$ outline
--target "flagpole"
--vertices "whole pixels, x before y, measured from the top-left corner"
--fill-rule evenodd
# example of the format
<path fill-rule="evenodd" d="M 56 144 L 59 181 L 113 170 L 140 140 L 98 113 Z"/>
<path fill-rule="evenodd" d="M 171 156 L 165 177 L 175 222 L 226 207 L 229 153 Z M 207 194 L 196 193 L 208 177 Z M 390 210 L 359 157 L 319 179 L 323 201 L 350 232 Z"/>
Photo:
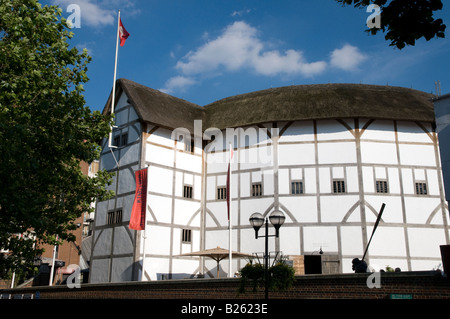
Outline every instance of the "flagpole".
<path fill-rule="evenodd" d="M 145 254 L 146 254 L 145 247 L 146 249 L 147 231 L 147 204 L 146 202 L 145 209 L 145 218 L 144 222 L 143 239 L 143 251 L 142 264 L 141 281 L 145 281 L 145 264 L 146 259 Z M 144 196 L 147 197 L 147 190 L 146 193 Z M 144 169 L 147 169 L 148 171 L 148 166 Z M 148 181 L 148 175 L 147 177 L 147 183 Z"/>
<path fill-rule="evenodd" d="M 230 142 L 229 147 L 229 185 L 228 190 L 229 188 L 229 194 L 227 194 L 227 195 L 229 199 L 229 262 L 228 277 L 232 277 L 232 208 L 231 188 L 232 176 L 232 162 L 231 164 L 232 156 L 232 145 Z"/>
<path fill-rule="evenodd" d="M 114 114 L 115 100 L 115 91 L 116 83 L 117 67 L 118 53 L 119 37 L 120 17 L 120 10 L 118 10 L 117 30 L 116 37 L 116 46 L 115 59 L 114 76 L 112 92 L 111 113 L 111 115 Z M 111 149 L 117 147 L 112 145 L 112 132 L 113 126 L 110 127 L 109 140 L 108 147 Z"/>

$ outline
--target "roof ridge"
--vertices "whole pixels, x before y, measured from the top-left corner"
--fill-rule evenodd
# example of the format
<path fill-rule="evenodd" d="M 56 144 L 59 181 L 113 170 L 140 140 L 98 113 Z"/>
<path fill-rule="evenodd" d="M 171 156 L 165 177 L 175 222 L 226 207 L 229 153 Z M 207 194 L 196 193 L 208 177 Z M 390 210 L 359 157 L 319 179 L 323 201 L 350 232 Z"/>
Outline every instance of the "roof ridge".
<path fill-rule="evenodd" d="M 185 100 L 130 80 L 121 78 L 117 82 L 120 88 L 127 94 L 129 101 L 134 107 L 139 117 L 145 122 L 171 129 L 178 128 L 186 128 L 193 133 L 195 120 L 202 120 L 203 129 L 214 127 L 221 129 L 229 127 L 242 127 L 270 122 L 281 121 L 318 120 L 323 119 L 362 117 L 376 119 L 401 120 L 434 122 L 434 110 L 431 99 L 433 95 L 414 89 L 396 86 L 349 83 L 309 84 L 285 86 L 260 90 L 227 97 L 203 106 Z M 110 103 L 111 94 L 106 106 Z"/>

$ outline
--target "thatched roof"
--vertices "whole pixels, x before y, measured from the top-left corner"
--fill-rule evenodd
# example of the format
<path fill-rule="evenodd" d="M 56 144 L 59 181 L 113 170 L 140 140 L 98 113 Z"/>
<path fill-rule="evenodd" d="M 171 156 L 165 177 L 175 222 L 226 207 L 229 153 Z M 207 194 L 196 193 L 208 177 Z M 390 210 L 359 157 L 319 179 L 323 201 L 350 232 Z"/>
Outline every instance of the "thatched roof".
<path fill-rule="evenodd" d="M 115 102 L 117 102 L 122 92 L 126 93 L 130 104 L 134 107 L 140 119 L 146 122 L 171 129 L 184 127 L 193 132 L 195 119 L 204 119 L 205 114 L 203 107 L 148 87 L 126 79 L 119 79 L 117 82 Z M 104 113 L 110 111 L 111 99 L 111 94 L 104 109 Z"/>
<path fill-rule="evenodd" d="M 419 121 L 434 122 L 434 112 L 431 95 L 420 91 L 399 87 L 355 84 L 318 84 L 316 85 L 304 85 L 283 87 L 270 89 L 229 97 L 205 106 L 207 113 L 207 127 L 215 127 L 219 128 L 244 126 L 254 124 L 268 122 L 317 119 L 360 118 Z"/>
<path fill-rule="evenodd" d="M 228 127 L 241 127 L 269 122 L 318 119 L 361 118 L 399 120 L 434 122 L 434 108 L 431 100 L 432 95 L 416 90 L 399 87 L 357 84 L 324 84 L 289 86 L 270 89 L 229 97 L 207 105 L 203 107 L 125 79 L 118 79 L 117 97 L 124 91 L 142 120 L 153 124 L 169 128 L 185 127 L 193 132 L 194 120 L 203 119 L 203 129 L 214 127 L 221 129 Z M 104 112 L 109 112 L 110 98 L 105 107 Z"/>

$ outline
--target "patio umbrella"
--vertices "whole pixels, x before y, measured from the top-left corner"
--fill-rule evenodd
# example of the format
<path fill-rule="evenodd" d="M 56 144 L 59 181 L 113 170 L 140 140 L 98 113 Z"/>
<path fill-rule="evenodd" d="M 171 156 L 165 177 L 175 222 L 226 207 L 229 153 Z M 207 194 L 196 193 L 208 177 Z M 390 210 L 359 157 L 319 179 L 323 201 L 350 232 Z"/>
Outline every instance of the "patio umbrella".
<path fill-rule="evenodd" d="M 217 263 L 217 279 L 219 276 L 219 265 L 220 261 L 229 257 L 229 250 L 217 246 L 216 248 L 208 249 L 200 251 L 182 254 L 178 256 L 193 256 L 208 257 L 214 259 Z M 238 252 L 232 251 L 232 258 L 249 258 L 254 257 L 250 254 L 249 254 Z"/>

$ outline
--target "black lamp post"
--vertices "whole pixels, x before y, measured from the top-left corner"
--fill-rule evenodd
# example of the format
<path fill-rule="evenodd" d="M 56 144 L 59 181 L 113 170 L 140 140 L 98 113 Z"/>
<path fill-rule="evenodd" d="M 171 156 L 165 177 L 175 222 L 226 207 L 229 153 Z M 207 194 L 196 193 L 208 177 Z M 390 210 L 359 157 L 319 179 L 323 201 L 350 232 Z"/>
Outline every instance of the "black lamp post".
<path fill-rule="evenodd" d="M 268 267 L 269 260 L 268 249 L 268 237 L 279 237 L 279 229 L 285 220 L 285 216 L 281 211 L 275 210 L 270 214 L 268 219 L 267 218 L 265 219 L 263 215 L 259 213 L 255 213 L 250 216 L 249 220 L 251 224 L 255 231 L 255 238 L 258 239 L 258 237 L 264 237 L 265 239 L 264 271 L 265 275 L 265 299 L 268 299 L 268 280 L 269 282 L 268 274 L 269 276 Z M 275 235 L 268 235 L 268 221 L 269 219 L 271 223 L 275 228 L 276 232 Z M 264 223 L 265 225 L 265 236 L 258 236 L 258 231 Z"/>

